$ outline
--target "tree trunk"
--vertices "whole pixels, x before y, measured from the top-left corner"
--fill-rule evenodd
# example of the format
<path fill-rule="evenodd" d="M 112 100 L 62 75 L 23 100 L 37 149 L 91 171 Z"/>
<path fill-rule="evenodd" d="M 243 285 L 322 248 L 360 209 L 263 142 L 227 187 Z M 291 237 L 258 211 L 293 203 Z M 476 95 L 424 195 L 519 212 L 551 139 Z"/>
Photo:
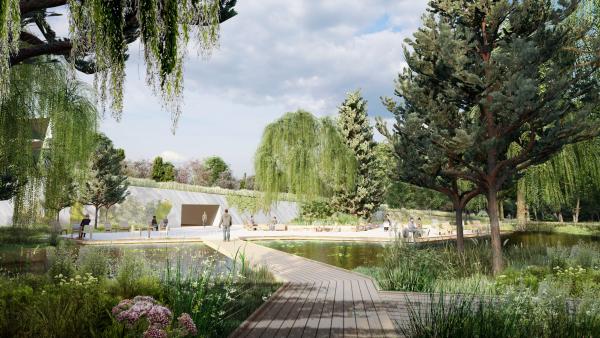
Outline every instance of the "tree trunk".
<path fill-rule="evenodd" d="M 504 220 L 504 208 L 503 201 L 502 198 L 499 202 L 499 220 L 502 221 Z"/>
<path fill-rule="evenodd" d="M 487 199 L 488 213 L 490 221 L 491 248 L 492 250 L 492 270 L 494 275 L 498 275 L 503 269 L 502 246 L 501 247 L 500 227 L 498 213 L 498 205 L 497 192 L 495 188 L 491 188 L 487 193 Z"/>
<path fill-rule="evenodd" d="M 573 223 L 578 223 L 580 210 L 580 198 L 578 197 L 576 201 L 576 206 L 574 210 L 573 211 Z"/>
<path fill-rule="evenodd" d="M 95 206 L 95 214 L 94 225 L 94 229 L 97 229 L 97 225 L 99 209 L 99 206 Z"/>
<path fill-rule="evenodd" d="M 457 231 L 457 249 L 460 254 L 464 254 L 464 244 L 463 223 L 463 214 L 462 216 L 463 211 L 462 207 L 459 205 L 460 206 L 455 206 L 455 215 Z"/>
<path fill-rule="evenodd" d="M 524 193 L 524 189 L 522 189 L 520 184 L 517 184 L 517 199 L 516 203 L 517 211 L 517 222 L 518 228 L 522 230 L 525 229 L 526 224 L 527 220 L 527 216 Z"/>
<path fill-rule="evenodd" d="M 563 223 L 564 221 L 563 216 L 561 211 L 558 211 L 557 214 L 558 221 L 559 223 Z"/>

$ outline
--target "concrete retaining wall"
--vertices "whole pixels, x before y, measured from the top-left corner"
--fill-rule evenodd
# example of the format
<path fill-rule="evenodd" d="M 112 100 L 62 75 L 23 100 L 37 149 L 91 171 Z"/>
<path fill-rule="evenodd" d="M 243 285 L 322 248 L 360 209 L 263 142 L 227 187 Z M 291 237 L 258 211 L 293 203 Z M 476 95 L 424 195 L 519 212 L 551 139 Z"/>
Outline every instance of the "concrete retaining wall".
<path fill-rule="evenodd" d="M 169 225 L 172 227 L 181 227 L 181 204 L 208 204 L 219 205 L 219 211 L 212 225 L 218 225 L 221 218 L 221 214 L 225 208 L 229 208 L 229 211 L 232 215 L 234 224 L 241 224 L 246 223 L 250 216 L 249 212 L 242 212 L 233 207 L 229 206 L 225 195 L 183 191 L 166 189 L 139 187 L 131 186 L 129 189 L 130 195 L 142 204 L 164 200 L 168 200 L 172 205 L 171 211 L 168 215 Z M 268 223 L 274 215 L 282 223 L 287 223 L 298 216 L 299 210 L 297 203 L 282 201 L 275 204 L 273 204 L 269 213 L 259 212 L 254 215 L 255 221 L 260 224 Z M 8 201 L 0 201 L 0 226 L 11 224 L 13 209 L 13 205 Z M 68 224 L 70 217 L 70 210 L 67 208 L 61 212 L 60 217 L 61 224 Z M 89 206 L 84 209 L 92 218 L 93 223 L 94 208 Z"/>

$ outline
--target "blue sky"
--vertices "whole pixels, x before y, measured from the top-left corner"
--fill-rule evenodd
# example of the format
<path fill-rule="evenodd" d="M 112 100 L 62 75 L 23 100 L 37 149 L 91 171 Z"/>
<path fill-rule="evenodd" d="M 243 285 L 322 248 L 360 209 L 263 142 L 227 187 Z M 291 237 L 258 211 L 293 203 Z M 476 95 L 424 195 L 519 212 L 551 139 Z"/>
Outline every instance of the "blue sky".
<path fill-rule="evenodd" d="M 291 1 L 271 0 L 239 0 L 236 9 L 240 14 L 222 25 L 220 46 L 208 60 L 198 56 L 192 45 L 185 66 L 185 85 L 183 113 L 174 136 L 171 132 L 170 114 L 161 109 L 161 103 L 144 83 L 145 70 L 138 44 L 131 45 L 126 71 L 125 102 L 123 117 L 119 123 L 109 116 L 102 119 L 101 128 L 118 146 L 124 148 L 129 159 L 151 158 L 162 154 L 166 159 L 177 162 L 214 155 L 221 156 L 232 168 L 236 176 L 253 172 L 253 156 L 265 126 L 286 112 L 302 108 L 320 116 L 335 114 L 347 91 L 360 88 L 369 102 L 369 115 L 391 117 L 379 102 L 379 97 L 393 95 L 393 82 L 404 63 L 402 51 L 403 40 L 412 35 L 419 25 L 426 6 L 426 0 L 295 0 Z"/>

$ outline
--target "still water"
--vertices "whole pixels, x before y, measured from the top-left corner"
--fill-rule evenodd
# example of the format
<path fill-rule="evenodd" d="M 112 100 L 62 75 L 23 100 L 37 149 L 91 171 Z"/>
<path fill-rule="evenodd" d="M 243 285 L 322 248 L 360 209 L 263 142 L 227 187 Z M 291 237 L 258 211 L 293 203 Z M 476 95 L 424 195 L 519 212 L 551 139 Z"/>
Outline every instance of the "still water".
<path fill-rule="evenodd" d="M 381 263 L 381 258 L 385 253 L 385 247 L 390 244 L 384 243 L 362 242 L 321 241 L 300 240 L 296 241 L 284 240 L 271 240 L 267 241 L 259 241 L 255 243 L 285 252 L 336 266 L 351 270 L 360 266 L 376 266 Z M 514 245 L 521 246 L 571 246 L 581 241 L 586 242 L 600 242 L 600 238 L 596 237 L 564 234 L 529 232 L 522 232 L 503 236 L 503 243 L 508 246 Z M 453 242 L 439 242 L 419 245 L 434 246 L 453 245 Z M 466 243 L 489 241 L 488 237 L 475 240 L 466 239 Z"/>
<path fill-rule="evenodd" d="M 138 255 L 142 257 L 154 271 L 160 272 L 165 271 L 167 265 L 176 269 L 178 264 L 182 271 L 189 271 L 195 268 L 200 268 L 212 260 L 219 266 L 225 266 L 230 260 L 204 244 L 189 244 L 169 243 L 167 244 L 155 244 L 96 246 L 74 246 L 73 251 L 77 260 L 92 250 L 98 250 L 109 258 L 112 267 L 126 253 Z M 53 247 L 6 245 L 0 247 L 0 271 L 42 273 L 48 270 L 51 264 L 54 251 Z"/>

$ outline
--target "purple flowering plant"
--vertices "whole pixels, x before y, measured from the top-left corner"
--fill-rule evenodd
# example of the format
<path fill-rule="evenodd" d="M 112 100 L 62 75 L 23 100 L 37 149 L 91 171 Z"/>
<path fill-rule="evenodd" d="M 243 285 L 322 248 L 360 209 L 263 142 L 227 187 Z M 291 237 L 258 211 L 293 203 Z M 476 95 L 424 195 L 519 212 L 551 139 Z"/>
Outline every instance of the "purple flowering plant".
<path fill-rule="evenodd" d="M 143 338 L 156 338 L 179 337 L 194 336 L 198 333 L 195 325 L 189 314 L 183 312 L 174 323 L 173 318 L 173 314 L 170 309 L 160 304 L 150 296 L 137 296 L 132 299 L 124 299 L 112 308 L 112 314 L 117 321 L 121 323 L 127 328 L 134 331 L 143 330 Z"/>

